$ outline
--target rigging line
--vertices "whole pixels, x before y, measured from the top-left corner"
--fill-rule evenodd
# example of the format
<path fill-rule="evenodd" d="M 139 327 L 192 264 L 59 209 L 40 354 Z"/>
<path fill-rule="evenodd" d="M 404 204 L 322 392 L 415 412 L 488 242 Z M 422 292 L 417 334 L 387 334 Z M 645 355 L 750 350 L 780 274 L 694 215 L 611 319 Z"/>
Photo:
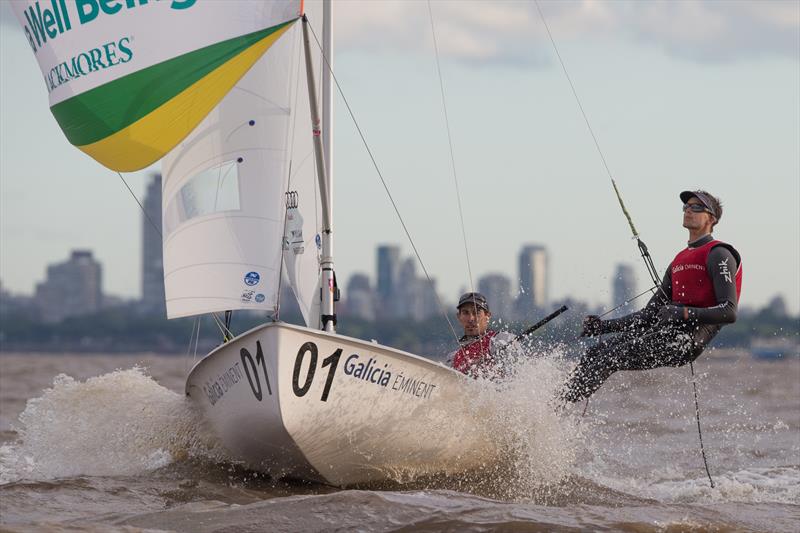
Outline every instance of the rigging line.
<path fill-rule="evenodd" d="M 193 355 L 193 362 L 196 361 L 197 356 L 197 352 L 199 344 L 200 333 L 200 329 L 202 322 L 202 316 L 198 316 L 197 330 L 196 334 L 195 343 Z"/>
<path fill-rule="evenodd" d="M 610 180 L 616 196 L 625 217 L 629 225 L 634 238 L 637 239 L 637 243 L 641 254 L 649 274 L 655 285 L 660 288 L 659 277 L 646 246 L 641 240 L 633 222 L 632 218 L 625 205 L 609 167 L 607 161 L 585 111 L 573 82 L 567 70 L 564 62 L 548 24 L 539 4 L 538 0 L 532 0 L 537 10 L 563 72 L 567 80 L 586 126 L 591 136 L 606 172 Z"/>
<path fill-rule="evenodd" d="M 571 89 L 584 120 L 593 140 L 613 187 L 618 200 L 630 227 L 648 271 L 655 285 L 665 298 L 669 301 L 659 282 L 658 274 L 647 247 L 641 239 L 624 204 L 618 188 L 609 168 L 596 136 L 590 124 L 573 83 L 568 73 L 540 6 L 538 0 L 532 0 L 535 5 L 563 71 Z M 692 364 L 690 366 L 693 386 L 695 394 L 696 415 L 701 453 L 712 488 L 714 488 L 714 483 L 709 471 L 700 428 L 700 418 L 699 405 L 696 392 L 697 388 Z"/>
<path fill-rule="evenodd" d="M 456 169 L 453 144 L 448 114 L 446 104 L 445 92 L 443 82 L 443 78 L 440 65 L 440 58 L 439 51 L 431 5 L 431 1 L 429 0 L 427 2 L 435 53 L 436 64 L 439 82 L 443 112 L 446 126 L 453 179 L 455 187 L 460 222 L 462 235 L 471 291 L 475 290 L 467 241 L 460 190 Z"/>
<path fill-rule="evenodd" d="M 597 316 L 601 318 L 632 302 L 649 292 L 653 292 L 657 289 L 654 287 L 650 287 L 644 291 L 626 300 L 620 304 L 613 308 Z"/>
<path fill-rule="evenodd" d="M 337 78 L 323 52 L 322 57 L 333 79 L 357 131 L 388 196 L 390 201 L 418 261 L 427 279 L 433 290 L 433 293 L 441 312 L 445 318 L 457 344 L 459 338 L 439 296 L 436 290 L 433 282 L 421 257 L 392 195 L 361 129 L 347 100 Z M 309 22 L 309 27 L 316 42 L 318 47 L 323 50 L 311 23 Z"/>
<path fill-rule="evenodd" d="M 634 238 L 638 238 L 638 233 L 624 204 L 606 159 L 600 147 L 599 142 L 591 126 L 586 113 L 578 95 L 572 80 L 568 73 L 562 58 L 540 6 L 538 0 L 532 0 L 536 7 L 563 72 L 567 80 L 585 123 L 600 157 L 607 174 L 610 179 L 616 195 L 622 209 L 630 226 Z"/>
<path fill-rule="evenodd" d="M 192 355 L 192 362 L 197 361 L 197 347 L 200 346 L 200 327 L 203 323 L 203 317 L 198 315 L 197 320 L 197 334 L 194 340 L 194 352 Z"/>
<path fill-rule="evenodd" d="M 193 341 L 194 343 L 195 330 L 198 324 L 198 317 L 195 317 L 195 320 L 193 321 L 192 328 L 186 354 L 186 360 L 187 362 L 190 354 L 191 354 Z M 183 365 L 185 366 L 184 371 L 188 371 L 187 365 Z"/>
<path fill-rule="evenodd" d="M 230 338 L 226 336 L 225 340 L 231 340 L 234 336 L 231 331 L 232 320 L 233 312 L 232 310 L 226 310 L 224 315 L 225 323 L 224 322 L 226 331 L 230 334 Z"/>
<path fill-rule="evenodd" d="M 219 319 L 218 318 L 215 313 L 209 313 L 212 318 L 215 324 L 223 335 L 224 338 L 224 331 L 220 325 Z"/>
<path fill-rule="evenodd" d="M 163 242 L 163 235 L 160 229 L 151 218 L 124 178 L 121 173 L 117 171 L 116 172 L 127 189 L 141 210 L 145 217 L 151 225 L 158 233 Z"/>
<path fill-rule="evenodd" d="M 711 476 L 705 452 L 703 443 L 700 419 L 700 411 L 698 399 L 698 394 L 693 364 L 690 360 L 690 368 L 691 372 L 695 406 L 696 410 L 696 417 L 699 440 L 700 442 L 701 454 L 706 472 L 709 480 L 711 488 L 715 488 L 715 484 Z"/>
<path fill-rule="evenodd" d="M 121 173 L 117 171 L 117 174 L 130 194 L 136 202 L 146 219 L 157 232 L 163 241 L 163 234 L 160 229 L 155 223 L 149 215 L 124 178 Z M 199 343 L 200 331 L 200 323 L 198 318 L 196 337 L 193 360 L 196 359 L 196 355 Z M 217 316 L 212 313 L 214 320 L 218 322 Z M 225 332 L 221 327 L 220 330 L 223 334 L 225 338 Z M 191 339 L 190 341 L 190 349 L 191 347 Z M 193 335 L 194 333 L 194 326 L 193 328 Z"/>
<path fill-rule="evenodd" d="M 230 330 L 226 326 L 224 322 L 218 317 L 216 313 L 210 313 L 223 336 L 224 342 L 226 342 L 234 336 Z"/>
<path fill-rule="evenodd" d="M 218 326 L 223 335 L 224 342 L 227 342 L 234 337 L 233 333 L 230 330 L 226 324 L 222 319 L 213 312 L 212 315 L 217 323 Z"/>

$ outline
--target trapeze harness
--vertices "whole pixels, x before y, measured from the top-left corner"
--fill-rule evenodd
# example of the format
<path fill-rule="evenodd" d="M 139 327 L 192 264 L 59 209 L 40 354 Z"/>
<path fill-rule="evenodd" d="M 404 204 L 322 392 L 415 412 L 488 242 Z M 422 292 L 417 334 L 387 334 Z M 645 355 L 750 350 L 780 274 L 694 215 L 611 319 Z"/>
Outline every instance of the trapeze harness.
<path fill-rule="evenodd" d="M 678 253 L 672 262 L 659 290 L 643 310 L 621 318 L 606 321 L 603 333 L 619 333 L 614 339 L 604 340 L 589 348 L 572 374 L 563 397 L 568 401 L 574 402 L 590 396 L 617 370 L 644 370 L 667 366 L 677 367 L 694 361 L 729 319 L 731 306 L 735 312 L 735 303 L 726 301 L 719 303 L 712 276 L 736 287 L 736 304 L 741 288 L 742 273 L 740 256 L 731 246 L 708 237 L 708 242 L 696 247 L 689 247 Z M 672 326 L 658 327 L 655 322 L 658 309 L 665 305 L 677 305 L 689 308 L 689 319 Z M 724 246 L 731 254 L 720 254 L 724 257 L 719 264 L 713 265 L 713 273 L 708 272 L 708 256 L 716 246 Z"/>

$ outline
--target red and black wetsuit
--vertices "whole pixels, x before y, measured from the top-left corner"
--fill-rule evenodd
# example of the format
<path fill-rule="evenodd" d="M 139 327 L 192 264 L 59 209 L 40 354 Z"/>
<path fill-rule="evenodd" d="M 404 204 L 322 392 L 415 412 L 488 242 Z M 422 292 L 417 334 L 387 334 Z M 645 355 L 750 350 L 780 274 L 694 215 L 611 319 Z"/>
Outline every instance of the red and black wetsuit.
<path fill-rule="evenodd" d="M 710 234 L 688 244 L 686 249 L 678 253 L 665 274 L 660 288 L 642 310 L 623 317 L 602 322 L 601 333 L 619 333 L 613 339 L 599 343 L 588 350 L 574 371 L 563 394 L 564 399 L 572 402 L 588 397 L 595 392 L 610 375 L 619 370 L 643 370 L 666 366 L 681 366 L 695 360 L 724 325 L 735 322 L 742 278 L 741 259 L 739 253 L 730 245 L 713 239 Z M 688 320 L 682 319 L 670 324 L 658 324 L 658 311 L 665 305 L 681 306 L 686 309 Z"/>

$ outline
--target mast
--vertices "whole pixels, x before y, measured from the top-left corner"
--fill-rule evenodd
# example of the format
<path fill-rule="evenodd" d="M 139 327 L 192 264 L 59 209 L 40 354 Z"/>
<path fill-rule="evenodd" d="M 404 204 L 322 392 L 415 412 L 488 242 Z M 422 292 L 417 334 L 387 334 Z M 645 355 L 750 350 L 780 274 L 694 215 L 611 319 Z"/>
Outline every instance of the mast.
<path fill-rule="evenodd" d="M 323 19 L 322 42 L 323 66 L 321 75 L 322 79 L 322 137 L 324 153 L 325 167 L 328 173 L 327 180 L 331 204 L 330 208 L 332 217 L 333 197 L 333 190 L 332 183 L 333 179 L 332 148 L 333 113 L 331 83 L 331 73 L 333 66 L 332 17 L 331 0 L 323 0 Z"/>
<path fill-rule="evenodd" d="M 322 208 L 322 255 L 320 263 L 321 269 L 321 312 L 322 330 L 330 332 L 335 332 L 336 317 L 334 306 L 335 294 L 337 290 L 335 283 L 333 253 L 333 242 L 331 226 L 331 201 L 321 134 L 319 109 L 317 104 L 316 91 L 311 55 L 307 16 L 304 14 L 302 18 L 303 37 L 307 78 L 307 83 L 309 95 L 315 158 L 319 184 Z"/>

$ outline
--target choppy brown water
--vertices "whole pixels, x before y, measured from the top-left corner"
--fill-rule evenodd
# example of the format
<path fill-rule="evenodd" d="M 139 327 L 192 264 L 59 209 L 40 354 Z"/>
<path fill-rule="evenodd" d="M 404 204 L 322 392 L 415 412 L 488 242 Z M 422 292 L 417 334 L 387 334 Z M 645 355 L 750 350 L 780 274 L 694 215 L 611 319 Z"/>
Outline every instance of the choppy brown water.
<path fill-rule="evenodd" d="M 689 369 L 616 374 L 592 400 L 585 417 L 579 417 L 583 404 L 562 415 L 580 427 L 568 436 L 564 428 L 545 427 L 550 418 L 538 416 L 542 406 L 527 412 L 518 391 L 543 386 L 538 380 L 554 378 L 550 375 L 524 372 L 507 394 L 516 394 L 513 417 L 504 412 L 501 421 L 519 426 L 530 422 L 526 465 L 516 461 L 492 471 L 459 478 L 434 478 L 353 490 L 277 482 L 240 469 L 199 430 L 181 392 L 190 363 L 185 358 L 152 356 L 57 356 L 0 354 L 0 528 L 15 531 L 114 530 L 238 531 L 407 530 L 456 531 L 515 530 L 732 531 L 800 531 L 800 359 L 761 363 L 746 356 L 725 360 L 703 356 L 695 366 L 700 390 L 704 440 L 716 488 L 710 489 L 699 452 Z M 563 438 L 567 454 L 553 448 L 555 438 Z"/>

